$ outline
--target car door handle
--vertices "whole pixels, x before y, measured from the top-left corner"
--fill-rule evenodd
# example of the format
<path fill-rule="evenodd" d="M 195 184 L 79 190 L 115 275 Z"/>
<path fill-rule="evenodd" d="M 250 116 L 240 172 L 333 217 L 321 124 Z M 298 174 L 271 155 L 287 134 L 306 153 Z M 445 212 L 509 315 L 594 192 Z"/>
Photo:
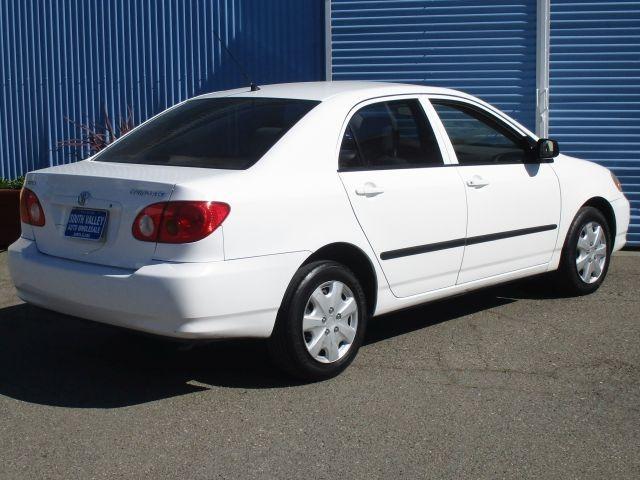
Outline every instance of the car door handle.
<path fill-rule="evenodd" d="M 482 177 L 478 175 L 474 175 L 472 178 L 466 181 L 467 186 L 469 187 L 478 189 L 486 186 L 490 183 Z"/>
<path fill-rule="evenodd" d="M 378 186 L 371 182 L 368 182 L 361 186 L 356 188 L 355 193 L 361 196 L 370 197 L 378 195 L 384 193 L 384 189 Z"/>

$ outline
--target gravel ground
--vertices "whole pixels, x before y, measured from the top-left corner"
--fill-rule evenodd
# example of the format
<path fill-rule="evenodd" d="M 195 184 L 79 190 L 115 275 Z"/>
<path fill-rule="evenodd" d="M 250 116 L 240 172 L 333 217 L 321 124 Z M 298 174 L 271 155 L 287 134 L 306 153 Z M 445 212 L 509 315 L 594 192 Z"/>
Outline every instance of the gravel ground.
<path fill-rule="evenodd" d="M 317 384 L 294 384 L 270 368 L 262 342 L 224 342 L 184 350 L 174 343 L 60 315 L 23 304 L 16 297 L 6 270 L 6 253 L 0 253 L 0 479 L 182 478 L 197 479 L 226 478 L 640 478 L 640 254 L 625 252 L 614 257 L 608 279 L 596 294 L 580 298 L 559 298 L 549 293 L 541 280 L 518 282 L 372 320 L 366 343 L 353 365 L 340 377 Z"/>

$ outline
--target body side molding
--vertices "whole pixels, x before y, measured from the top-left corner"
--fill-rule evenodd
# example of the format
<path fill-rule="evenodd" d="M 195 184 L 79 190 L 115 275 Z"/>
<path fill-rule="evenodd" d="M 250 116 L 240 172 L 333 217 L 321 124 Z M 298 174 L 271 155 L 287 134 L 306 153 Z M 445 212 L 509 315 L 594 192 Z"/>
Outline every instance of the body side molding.
<path fill-rule="evenodd" d="M 553 224 L 508 231 L 465 238 L 456 239 L 447 241 L 417 246 L 382 252 L 380 256 L 381 260 L 387 260 L 441 250 L 487 242 L 514 237 L 549 231 L 557 229 L 557 225 Z"/>

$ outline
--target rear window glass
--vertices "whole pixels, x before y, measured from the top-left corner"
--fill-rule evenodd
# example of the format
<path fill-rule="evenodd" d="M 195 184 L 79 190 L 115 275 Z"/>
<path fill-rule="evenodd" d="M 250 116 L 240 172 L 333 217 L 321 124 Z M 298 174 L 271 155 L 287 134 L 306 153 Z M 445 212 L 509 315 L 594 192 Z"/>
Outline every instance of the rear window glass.
<path fill-rule="evenodd" d="M 247 169 L 259 160 L 284 134 L 319 102 L 305 100 L 258 98 L 212 98 L 189 101 L 173 109 L 135 130 L 96 157 L 96 161 L 109 162 L 228 169 Z"/>

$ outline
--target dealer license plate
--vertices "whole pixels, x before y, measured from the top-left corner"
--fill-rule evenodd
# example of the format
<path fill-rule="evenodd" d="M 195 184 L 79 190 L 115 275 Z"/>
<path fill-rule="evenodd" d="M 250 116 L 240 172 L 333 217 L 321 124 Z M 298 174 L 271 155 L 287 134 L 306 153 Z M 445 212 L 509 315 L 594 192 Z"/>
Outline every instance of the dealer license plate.
<path fill-rule="evenodd" d="M 73 208 L 68 219 L 65 231 L 65 236 L 68 237 L 97 241 L 102 239 L 105 232 L 108 220 L 108 212 L 105 210 L 96 210 L 77 208 Z"/>

